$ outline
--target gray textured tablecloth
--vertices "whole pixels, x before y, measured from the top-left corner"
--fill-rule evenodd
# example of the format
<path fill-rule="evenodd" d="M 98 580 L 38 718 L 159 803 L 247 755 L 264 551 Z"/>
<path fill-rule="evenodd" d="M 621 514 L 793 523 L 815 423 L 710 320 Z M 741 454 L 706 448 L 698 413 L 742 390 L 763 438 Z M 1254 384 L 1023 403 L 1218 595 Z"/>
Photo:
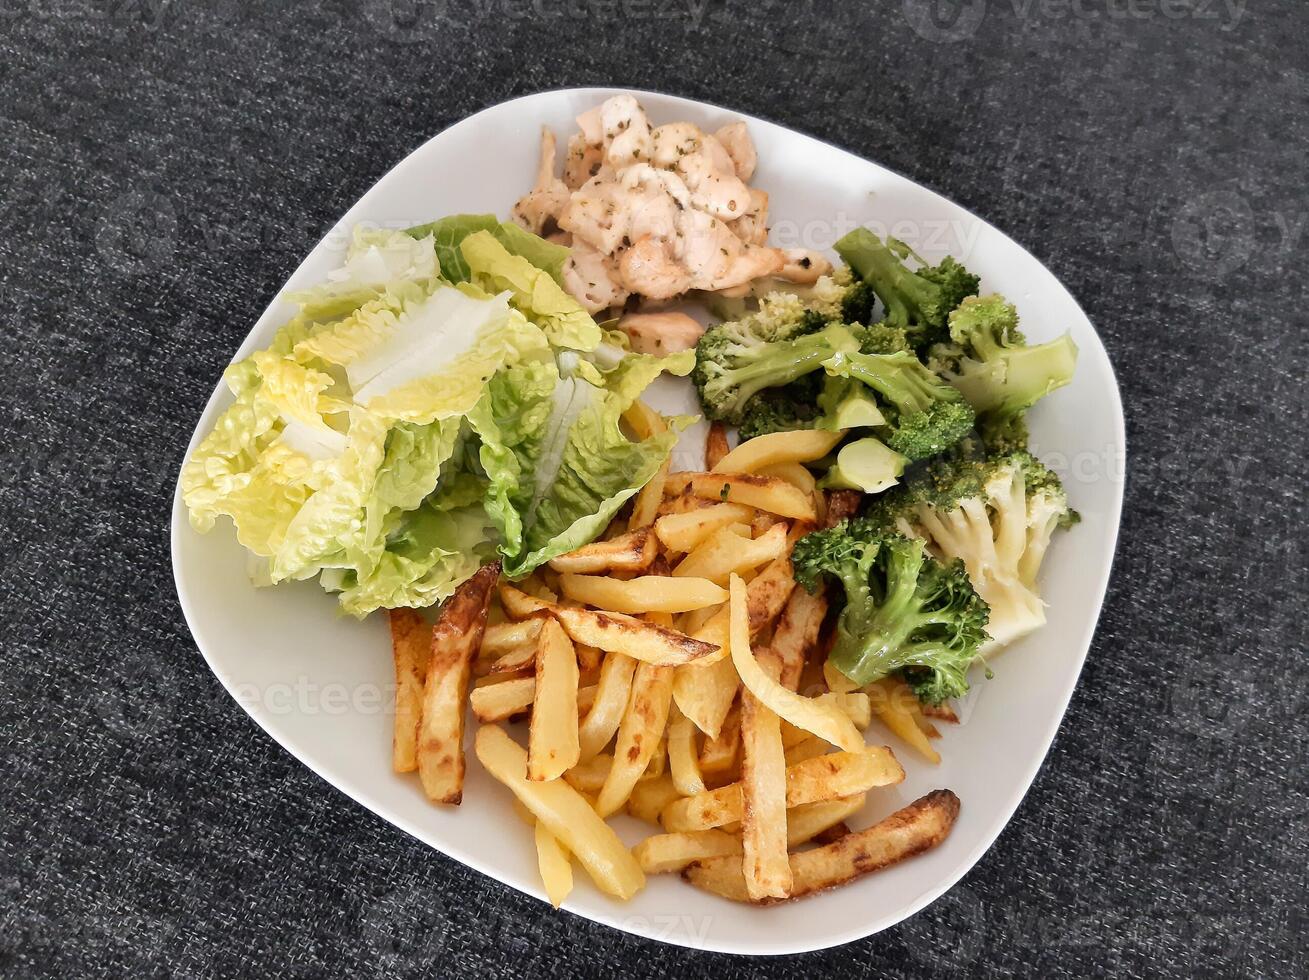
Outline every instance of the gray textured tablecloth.
<path fill-rule="evenodd" d="M 1307 825 L 1305 592 L 1306 140 L 1309 135 L 1309 8 L 1296 0 L 950 0 L 878 4 L 453 0 L 426 4 L 161 0 L 0 0 L 0 919 L 0 975 L 25 976 L 813 975 L 1305 976 Z M 173 595 L 166 530 L 174 477 L 188 436 L 220 370 L 285 277 L 340 214 L 386 170 L 429 136 L 479 108 L 528 91 L 579 84 L 644 86 L 717 102 L 814 134 L 897 169 L 973 209 L 1025 244 L 1069 286 L 1097 325 L 1115 363 L 1127 408 L 1131 465 L 1117 564 L 1095 644 L 1054 749 L 1011 825 L 958 888 L 901 927 L 835 951 L 769 961 L 700 954 L 644 942 L 550 910 L 429 850 L 329 787 L 274 744 L 222 691 L 195 650 Z"/>

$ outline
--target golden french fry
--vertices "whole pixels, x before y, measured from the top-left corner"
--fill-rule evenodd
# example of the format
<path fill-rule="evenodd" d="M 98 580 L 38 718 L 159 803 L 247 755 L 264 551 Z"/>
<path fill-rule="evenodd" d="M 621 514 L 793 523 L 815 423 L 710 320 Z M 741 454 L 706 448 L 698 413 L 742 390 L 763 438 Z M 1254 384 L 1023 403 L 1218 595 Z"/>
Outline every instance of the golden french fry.
<path fill-rule="evenodd" d="M 722 603 L 728 598 L 725 589 L 706 579 L 650 575 L 624 580 L 601 576 L 570 574 L 561 575 L 561 588 L 565 596 L 610 612 L 629 613 L 665 612 L 670 613 L 686 612 Z"/>
<path fill-rule="evenodd" d="M 674 697 L 679 708 L 705 735 L 712 739 L 718 735 L 739 687 L 739 681 L 736 669 L 729 656 L 712 661 L 708 666 L 684 665 L 675 669 L 674 682 Z M 701 633 L 709 631 L 713 620 Z"/>
<path fill-rule="evenodd" d="M 816 520 L 816 509 L 811 496 L 782 479 L 750 473 L 674 473 L 669 475 L 665 488 L 666 494 L 671 488 L 675 494 L 688 489 L 693 495 L 707 500 L 745 504 L 787 518 L 810 521 Z"/>
<path fill-rule="evenodd" d="M 904 682 L 897 679 L 888 677 L 872 683 L 866 687 L 872 710 L 878 718 L 891 732 L 909 745 L 933 765 L 940 764 L 940 757 L 916 722 L 908 704 L 911 700 L 916 706 L 917 700 Z"/>
<path fill-rule="evenodd" d="M 659 827 L 659 815 L 668 804 L 681 797 L 669 775 L 655 778 L 640 780 L 632 790 L 627 803 L 627 811 L 631 816 Z"/>
<path fill-rule="evenodd" d="M 605 655 L 600 674 L 595 701 L 579 728 L 580 758 L 586 760 L 593 758 L 607 745 L 617 730 L 627 706 L 633 677 L 637 661 L 620 653 L 610 653 Z"/>
<path fill-rule="evenodd" d="M 813 429 L 771 433 L 745 441 L 721 459 L 717 465 L 711 467 L 712 471 L 723 473 L 755 473 L 766 467 L 780 464 L 810 462 L 826 456 L 845 436 L 846 432 Z"/>
<path fill-rule="evenodd" d="M 563 780 L 538 782 L 526 779 L 527 753 L 498 726 L 482 726 L 477 733 L 474 746 L 477 756 L 490 775 L 507 786 L 559 842 L 581 862 L 601 890 L 622 899 L 628 899 L 643 887 L 646 879 L 639 865 L 617 835 L 595 812 L 585 798 Z"/>
<path fill-rule="evenodd" d="M 711 738 L 706 736 L 700 755 L 699 766 L 702 774 L 709 773 L 720 775 L 730 772 L 736 767 L 741 743 L 740 730 L 740 715 L 739 704 L 730 709 L 723 722 L 718 736 Z"/>
<path fill-rule="evenodd" d="M 787 846 L 793 849 L 840 825 L 863 807 L 866 801 L 866 794 L 857 794 L 849 797 L 809 804 L 787 810 Z"/>
<path fill-rule="evenodd" d="M 747 892 L 752 900 L 786 897 L 791 889 L 791 873 L 787 853 L 787 779 L 778 716 L 747 690 L 743 690 L 741 718 L 742 748 L 741 780 L 743 867 Z M 770 661 L 769 667 L 780 670 L 780 665 Z"/>
<path fill-rule="evenodd" d="M 633 530 L 611 539 L 596 541 L 553 559 L 549 563 L 550 568 L 559 573 L 593 574 L 611 572 L 642 572 L 649 568 L 657 553 L 657 540 L 649 527 L 639 526 Z"/>
<path fill-rule="evenodd" d="M 823 663 L 823 675 L 829 689 L 832 693 L 845 693 L 857 690 L 858 686 L 843 674 L 828 660 Z"/>
<path fill-rule="evenodd" d="M 784 687 L 767 675 L 751 652 L 746 586 L 739 576 L 733 575 L 730 584 L 730 627 L 729 642 L 730 654 L 743 686 L 778 715 L 796 726 L 811 732 L 848 751 L 857 751 L 864 746 L 863 738 L 847 714 L 836 706 L 802 696 Z"/>
<path fill-rule="evenodd" d="M 667 754 L 668 732 L 666 725 L 664 730 L 645 770 L 639 778 L 645 780 L 662 777 L 667 772 Z"/>
<path fill-rule="evenodd" d="M 417 746 L 422 707 L 424 685 L 431 648 L 432 629 L 416 610 L 405 608 L 389 610 L 389 622 L 392 639 L 393 658 L 397 686 L 396 693 L 392 761 L 394 772 L 410 772 L 418 769 Z"/>
<path fill-rule="evenodd" d="M 781 523 L 774 525 L 760 537 L 755 539 L 743 538 L 733 532 L 730 526 L 719 529 L 687 555 L 673 570 L 673 576 L 704 578 L 721 585 L 725 583 L 731 574 L 743 572 L 784 557 L 787 553 L 787 524 Z"/>
<path fill-rule="evenodd" d="M 480 569 L 459 587 L 443 606 L 431 634 L 431 651 L 424 687 L 422 712 L 417 741 L 417 768 L 426 796 L 435 802 L 457 804 L 461 801 L 465 770 L 463 739 L 465 710 L 473 661 L 481 641 L 490 603 L 500 572 L 500 564 L 494 563 Z"/>
<path fill-rule="evenodd" d="M 782 663 L 782 673 L 778 682 L 793 691 L 798 689 L 805 664 L 817 646 L 818 638 L 828 606 L 825 594 L 811 594 L 803 588 L 792 588 L 775 628 L 770 646 Z"/>
<path fill-rule="evenodd" d="M 959 723 L 959 718 L 952 705 L 947 702 L 937 705 L 921 705 L 920 709 L 925 717 L 954 724 Z"/>
<path fill-rule="evenodd" d="M 610 652 L 619 652 L 639 660 L 658 665 L 673 665 L 687 663 L 716 652 L 717 647 L 694 639 L 674 630 L 643 622 L 625 615 L 565 607 L 557 603 L 531 596 L 509 585 L 504 585 L 500 595 L 509 615 L 522 618 L 540 611 L 547 611 L 556 618 L 574 641 Z"/>
<path fill-rule="evenodd" d="M 577 763 L 580 753 L 577 700 L 578 684 L 578 665 L 572 643 L 556 621 L 550 620 L 544 625 L 538 638 L 534 700 L 529 735 L 527 778 L 536 781 L 556 779 Z"/>
<path fill-rule="evenodd" d="M 757 634 L 777 619 L 795 588 L 792 566 L 789 557 L 785 555 L 770 562 L 747 586 L 747 607 L 751 636 Z"/>
<path fill-rule="evenodd" d="M 694 862 L 712 857 L 742 854 L 742 841 L 737 837 L 719 830 L 708 830 L 696 832 L 655 834 L 647 838 L 633 848 L 633 855 L 646 873 L 651 874 L 679 871 Z"/>
<path fill-rule="evenodd" d="M 811 758 L 826 754 L 831 750 L 831 745 L 819 737 L 804 733 L 805 738 L 798 742 L 785 748 L 785 763 L 788 767 Z"/>
<path fill-rule="evenodd" d="M 596 812 L 604 818 L 621 808 L 649 764 L 664 732 L 671 700 L 672 672 L 670 668 L 643 663 L 638 665 L 633 681 L 627 711 L 619 727 L 614 753 L 614 762 L 596 803 Z"/>
<path fill-rule="evenodd" d="M 816 493 L 816 479 L 810 471 L 798 462 L 783 462 L 760 468 L 758 472 L 763 475 L 775 477 L 784 480 L 811 497 Z"/>
<path fill-rule="evenodd" d="M 671 513 L 661 517 L 655 522 L 654 531 L 659 540 L 669 551 L 684 553 L 691 551 L 713 533 L 721 528 L 752 519 L 753 509 L 741 504 L 710 504 L 704 507 L 680 513 Z"/>
<path fill-rule="evenodd" d="M 705 455 L 707 467 L 711 470 L 716 469 L 718 463 L 729 455 L 731 451 L 728 440 L 726 427 L 720 422 L 712 422 L 709 427 L 706 439 Z"/>
<path fill-rule="evenodd" d="M 592 796 L 598 793 L 602 787 L 612 764 L 612 757 L 606 753 L 601 753 L 586 761 L 580 762 L 563 774 L 563 778 L 578 791 Z"/>
<path fill-rule="evenodd" d="M 533 648 L 542 624 L 541 617 L 533 617 L 517 621 L 506 621 L 486 627 L 482 643 L 481 654 L 484 658 L 497 659 L 526 645 Z"/>
<path fill-rule="evenodd" d="M 579 643 L 574 645 L 580 671 L 584 674 L 598 671 L 604 656 L 603 651 L 589 645 Z"/>
<path fill-rule="evenodd" d="M 877 786 L 889 785 L 903 781 L 904 771 L 888 748 L 871 746 L 860 752 L 837 751 L 807 760 L 786 768 L 786 806 L 790 807 L 862 793 Z M 661 820 L 668 831 L 688 831 L 719 827 L 742 819 L 742 793 L 740 782 L 671 802 L 661 814 Z"/>
<path fill-rule="evenodd" d="M 475 687 L 469 698 L 474 715 L 480 722 L 491 723 L 506 720 L 529 709 L 534 701 L 536 685 L 535 676 L 508 679 L 501 683 Z"/>
<path fill-rule="evenodd" d="M 695 724 L 673 705 L 672 718 L 668 730 L 668 748 L 669 770 L 675 785 L 680 793 L 690 796 L 704 791 L 706 787 L 700 769 L 695 739 L 696 731 Z"/>
<path fill-rule="evenodd" d="M 663 500 L 663 492 L 670 468 L 670 461 L 665 459 L 652 477 L 636 496 L 629 521 L 630 526 L 635 529 L 647 530 L 654 524 Z"/>
<path fill-rule="evenodd" d="M 947 837 L 958 815 L 959 799 L 948 790 L 937 790 L 919 799 L 866 830 L 845 835 L 833 843 L 791 855 L 790 860 L 793 882 L 789 898 L 798 898 L 840 885 L 935 847 Z M 731 856 L 703 860 L 691 865 L 683 873 L 683 877 L 697 887 L 736 901 L 750 901 L 740 860 Z"/>
<path fill-rule="evenodd" d="M 669 481 L 677 480 L 679 484 L 684 483 L 683 476 L 680 472 L 675 474 L 670 473 L 664 483 L 664 498 L 657 511 L 655 524 L 664 516 L 685 514 L 710 507 L 716 505 L 714 501 L 698 497 L 682 489 L 671 491 L 668 485 Z"/>
<path fill-rule="evenodd" d="M 486 672 L 490 674 L 510 673 L 530 670 L 534 670 L 536 651 L 536 641 L 533 640 L 507 652 L 489 665 Z"/>
<path fill-rule="evenodd" d="M 541 821 L 535 821 L 534 835 L 538 858 L 538 866 L 546 892 L 547 898 L 554 908 L 558 909 L 573 888 L 573 879 L 572 866 L 567 852 L 557 839 Z"/>

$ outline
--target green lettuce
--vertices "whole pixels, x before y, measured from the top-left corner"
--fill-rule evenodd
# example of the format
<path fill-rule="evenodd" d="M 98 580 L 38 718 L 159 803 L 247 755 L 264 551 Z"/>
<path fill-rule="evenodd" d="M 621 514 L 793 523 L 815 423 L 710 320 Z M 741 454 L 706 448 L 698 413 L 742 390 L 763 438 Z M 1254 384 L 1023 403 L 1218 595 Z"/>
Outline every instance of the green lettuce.
<path fill-rule="evenodd" d="M 569 248 L 545 240 L 512 223 L 502 223 L 493 214 L 463 214 L 449 216 L 434 222 L 408 229 L 405 234 L 415 239 L 432 239 L 434 251 L 443 276 L 453 284 L 471 280 L 471 270 L 461 251 L 461 243 L 467 236 L 483 231 L 492 235 L 512 254 L 523 257 L 535 267 L 546 272 L 562 287 L 563 283 L 563 266 L 569 254 Z"/>

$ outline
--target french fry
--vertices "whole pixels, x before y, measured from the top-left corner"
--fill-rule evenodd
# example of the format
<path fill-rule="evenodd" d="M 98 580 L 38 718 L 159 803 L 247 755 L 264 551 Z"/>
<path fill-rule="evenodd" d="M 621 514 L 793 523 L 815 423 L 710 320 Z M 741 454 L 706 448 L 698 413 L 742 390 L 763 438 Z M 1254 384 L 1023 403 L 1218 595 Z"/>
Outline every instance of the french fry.
<path fill-rule="evenodd" d="M 572 866 L 567 852 L 556 838 L 541 821 L 535 821 L 534 835 L 538 858 L 538 866 L 549 902 L 554 908 L 558 909 L 573 888 L 573 879 Z"/>
<path fill-rule="evenodd" d="M 647 874 L 667 873 L 682 870 L 692 863 L 712 857 L 743 854 L 741 838 L 718 830 L 697 831 L 699 832 L 655 834 L 647 838 L 633 848 L 633 855 Z"/>
<path fill-rule="evenodd" d="M 667 479 L 664 486 L 664 499 L 659 506 L 656 515 L 656 523 L 665 516 L 685 514 L 715 506 L 715 501 L 710 500 L 699 497 L 681 488 L 675 491 L 670 490 Z M 680 472 L 676 477 L 680 485 L 683 481 Z M 674 474 L 669 474 L 668 480 L 674 479 Z"/>
<path fill-rule="evenodd" d="M 578 665 L 572 643 L 557 622 L 552 619 L 544 625 L 538 638 L 534 700 L 529 736 L 527 777 L 532 781 L 554 780 L 577 764 L 580 754 L 577 701 L 578 683 Z"/>
<path fill-rule="evenodd" d="M 798 689 L 806 662 L 817 645 L 818 638 L 828 606 L 824 592 L 815 595 L 802 588 L 792 588 L 776 625 L 770 646 L 782 663 L 782 672 L 778 682 L 793 691 Z"/>
<path fill-rule="evenodd" d="M 706 787 L 700 768 L 695 740 L 696 730 L 694 723 L 674 705 L 668 731 L 668 750 L 669 770 L 675 786 L 682 795 L 690 796 L 704 791 Z"/>
<path fill-rule="evenodd" d="M 490 664 L 487 670 L 487 674 L 511 673 L 534 669 L 536 653 L 536 641 L 534 640 L 507 652 Z"/>
<path fill-rule="evenodd" d="M 698 664 L 678 666 L 675 670 L 673 685 L 674 697 L 680 710 L 710 739 L 717 736 L 738 690 L 739 680 L 735 667 L 729 657 L 723 657 L 703 666 Z M 708 633 L 714 623 L 712 619 L 700 633 Z"/>
<path fill-rule="evenodd" d="M 580 762 L 563 774 L 563 778 L 578 791 L 586 795 L 593 796 L 599 792 L 603 785 L 612 764 L 612 757 L 606 753 L 601 753 L 586 761 Z"/>
<path fill-rule="evenodd" d="M 596 803 L 596 812 L 602 817 L 607 817 L 623 806 L 637 782 L 645 771 L 661 739 L 667 720 L 671 700 L 672 672 L 670 668 L 642 663 L 637 668 L 632 684 L 627 711 L 619 727 L 614 753 L 614 762 Z"/>
<path fill-rule="evenodd" d="M 730 654 L 743 686 L 778 715 L 796 726 L 811 732 L 848 751 L 859 751 L 864 745 L 863 738 L 846 713 L 836 706 L 802 696 L 784 687 L 767 675 L 751 651 L 746 586 L 739 576 L 733 575 L 730 584 L 730 627 L 729 642 Z"/>
<path fill-rule="evenodd" d="M 761 538 L 745 539 L 735 534 L 729 526 L 717 530 L 685 557 L 673 570 L 673 576 L 705 578 L 722 586 L 731 574 L 745 571 L 784 557 L 787 552 L 787 526 L 783 523 L 773 525 Z"/>
<path fill-rule="evenodd" d="M 787 810 L 787 846 L 793 849 L 816 838 L 833 828 L 839 826 L 863 807 L 866 801 L 866 794 L 858 794 L 848 797 L 809 804 Z"/>
<path fill-rule="evenodd" d="M 654 523 L 654 532 L 660 542 L 671 552 L 688 553 L 713 533 L 723 527 L 752 519 L 753 509 L 743 504 L 723 504 L 710 504 L 702 508 L 662 516 Z"/>
<path fill-rule="evenodd" d="M 424 685 L 431 648 L 432 629 L 415 610 L 405 608 L 389 610 L 389 622 L 392 639 L 393 658 L 397 686 L 396 693 L 392 761 L 394 772 L 412 772 L 418 768 L 417 748 L 422 706 Z"/>
<path fill-rule="evenodd" d="M 508 679 L 501 683 L 478 686 L 471 692 L 469 700 L 474 715 L 481 723 L 491 723 L 506 720 L 529 709 L 534 701 L 536 685 L 535 676 Z"/>
<path fill-rule="evenodd" d="M 616 572 L 642 572 L 649 568 L 657 554 L 657 540 L 649 527 L 639 526 L 633 530 L 611 539 L 593 542 L 549 561 L 550 568 L 559 573 L 593 574 Z"/>
<path fill-rule="evenodd" d="M 866 830 L 845 835 L 833 843 L 791 855 L 790 862 L 793 880 L 790 898 L 799 898 L 840 885 L 928 850 L 940 844 L 948 835 L 958 815 L 959 799 L 948 790 L 937 790 L 917 800 Z M 691 865 L 683 872 L 683 877 L 697 887 L 736 901 L 751 901 L 740 861 L 731 855 L 701 861 Z"/>
<path fill-rule="evenodd" d="M 843 520 L 852 516 L 857 512 L 863 501 L 863 496 L 861 492 L 856 490 L 833 490 L 826 493 L 826 510 L 823 523 L 823 527 L 831 527 Z"/>
<path fill-rule="evenodd" d="M 816 509 L 811 496 L 782 479 L 750 473 L 675 473 L 669 475 L 664 492 L 671 488 L 677 493 L 687 489 L 695 496 L 712 501 L 738 503 L 764 510 L 786 518 L 810 521 L 816 520 Z"/>
<path fill-rule="evenodd" d="M 922 705 L 921 710 L 925 717 L 954 724 L 958 723 L 959 719 L 952 705 L 946 701 L 939 705 Z"/>
<path fill-rule="evenodd" d="M 705 455 L 706 465 L 710 470 L 714 470 L 720 461 L 728 456 L 731 450 L 728 441 L 726 427 L 720 422 L 712 422 L 709 427 L 706 439 Z"/>
<path fill-rule="evenodd" d="M 875 787 L 898 783 L 904 779 L 904 771 L 888 748 L 871 746 L 860 752 L 833 751 L 786 768 L 786 804 L 788 808 L 863 793 Z M 668 831 L 686 831 L 716 828 L 742 819 L 742 798 L 741 783 L 737 782 L 672 802 L 662 811 L 661 820 Z"/>
<path fill-rule="evenodd" d="M 584 674 L 598 671 L 604 656 L 603 652 L 596 648 L 585 644 L 578 643 L 574 645 L 580 671 Z"/>
<path fill-rule="evenodd" d="M 681 797 L 670 776 L 665 775 L 661 777 L 639 781 L 632 790 L 627 803 L 627 811 L 631 816 L 656 826 L 660 826 L 659 818 L 662 811 L 668 804 Z"/>
<path fill-rule="evenodd" d="M 641 490 L 636 497 L 628 524 L 633 530 L 646 528 L 653 523 L 663 497 L 663 489 L 669 470 L 669 461 L 665 460 L 652 478 Z M 661 415 L 638 400 L 624 414 L 624 420 L 631 428 L 638 439 L 645 440 L 667 431 L 667 424 Z"/>
<path fill-rule="evenodd" d="M 711 468 L 714 472 L 729 473 L 755 473 L 765 467 L 781 464 L 810 462 L 826 456 L 845 436 L 846 432 L 815 429 L 808 429 L 767 434 L 743 442 Z"/>
<path fill-rule="evenodd" d="M 791 889 L 791 873 L 787 853 L 786 761 L 783 754 L 778 716 L 747 690 L 743 690 L 741 719 L 742 749 L 741 779 L 743 867 L 747 893 L 753 900 L 786 897 Z M 780 665 L 771 659 L 762 669 L 766 672 L 780 672 Z"/>
<path fill-rule="evenodd" d="M 801 464 L 797 462 L 783 462 L 761 468 L 758 472 L 763 475 L 775 477 L 784 480 L 811 497 L 816 492 L 816 480 L 812 473 Z"/>
<path fill-rule="evenodd" d="M 607 653 L 602 665 L 594 703 L 586 715 L 579 729 L 580 759 L 584 761 L 595 757 L 609 742 L 617 731 L 627 706 L 633 677 L 637 662 L 621 653 Z"/>
<path fill-rule="evenodd" d="M 639 778 L 645 780 L 661 777 L 667 772 L 667 754 L 668 732 L 666 724 L 664 730 L 645 770 Z"/>
<path fill-rule="evenodd" d="M 564 596 L 611 612 L 628 613 L 664 612 L 669 613 L 686 612 L 726 602 L 727 594 L 722 587 L 704 578 L 645 576 L 624 580 L 600 576 L 567 573 L 561 576 L 561 586 Z"/>
<path fill-rule="evenodd" d="M 792 565 L 788 556 L 784 555 L 769 563 L 747 586 L 747 606 L 751 636 L 757 634 L 777 619 L 795 588 Z"/>
<path fill-rule="evenodd" d="M 871 698 L 864 692 L 857 691 L 842 693 L 829 692 L 820 696 L 814 700 L 825 704 L 832 704 L 849 718 L 856 728 L 862 730 L 867 728 L 871 723 L 872 715 Z"/>
<path fill-rule="evenodd" d="M 831 747 L 824 739 L 805 733 L 806 737 L 802 740 L 786 748 L 784 753 L 785 763 L 788 767 L 818 756 L 826 754 L 830 751 Z"/>
<path fill-rule="evenodd" d="M 871 708 L 883 725 L 933 765 L 940 764 L 940 756 L 930 743 L 927 736 L 918 725 L 907 703 L 911 701 L 916 705 L 917 700 L 904 682 L 888 676 L 867 686 Z"/>
<path fill-rule="evenodd" d="M 475 751 L 480 762 L 495 779 L 506 785 L 560 843 L 579 860 L 601 890 L 622 899 L 628 899 L 644 886 L 645 877 L 639 865 L 615 833 L 595 812 L 585 798 L 563 780 L 536 782 L 526 778 L 527 753 L 498 726 L 482 726 L 475 737 Z"/>
<path fill-rule="evenodd" d="M 443 606 L 431 634 L 431 652 L 424 684 L 422 711 L 417 740 L 417 767 L 421 783 L 428 798 L 437 803 L 457 804 L 461 801 L 465 770 L 463 739 L 465 710 L 473 661 L 481 641 L 494 588 L 500 574 L 500 564 L 494 563 L 482 568 L 457 588 Z"/>
<path fill-rule="evenodd" d="M 737 764 L 740 747 L 740 713 L 739 703 L 730 709 L 721 726 L 718 736 L 711 738 L 706 736 L 700 753 L 699 766 L 702 777 L 705 773 L 720 774 L 733 770 Z"/>
<path fill-rule="evenodd" d="M 503 585 L 501 594 L 506 610 L 510 615 L 521 618 L 543 610 L 551 613 L 574 641 L 590 645 L 606 651 L 622 653 L 639 660 L 658 665 L 674 665 L 687 663 L 716 652 L 716 647 L 670 629 L 643 622 L 624 615 L 570 608 L 529 595 L 509 585 Z"/>
<path fill-rule="evenodd" d="M 517 621 L 508 621 L 488 626 L 485 631 L 482 644 L 481 656 L 495 659 L 503 656 L 526 645 L 533 648 L 543 621 L 538 616 Z"/>

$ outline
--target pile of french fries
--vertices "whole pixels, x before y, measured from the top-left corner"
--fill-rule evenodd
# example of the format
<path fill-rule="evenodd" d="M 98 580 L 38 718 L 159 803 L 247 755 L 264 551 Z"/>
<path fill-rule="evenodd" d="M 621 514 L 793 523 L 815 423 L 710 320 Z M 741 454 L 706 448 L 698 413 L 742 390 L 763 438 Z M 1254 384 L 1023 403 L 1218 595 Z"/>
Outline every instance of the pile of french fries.
<path fill-rule="evenodd" d="M 838 673 L 824 670 L 826 598 L 796 587 L 788 555 L 799 536 L 853 511 L 859 495 L 820 492 L 804 464 L 829 454 L 842 434 L 809 430 L 758 437 L 729 451 L 722 432 L 710 432 L 706 472 L 659 472 L 602 539 L 562 556 L 518 584 L 501 581 L 498 565 L 481 569 L 444 604 L 434 627 L 412 610 L 392 610 L 391 623 L 397 683 L 393 768 L 417 773 L 429 799 L 455 805 L 463 799 L 465 708 L 478 720 L 473 749 L 484 769 L 513 792 L 520 814 L 532 825 L 545 892 L 556 907 L 570 894 L 575 858 L 604 892 L 626 900 L 644 886 L 646 874 L 678 872 L 694 886 L 730 899 L 763 905 L 839 885 L 933 847 L 950 832 L 960 804 L 947 789 L 929 794 L 865 830 L 852 831 L 846 822 L 867 805 L 869 792 L 903 781 L 904 770 L 889 746 L 866 745 L 864 733 L 876 716 L 896 737 L 935 763 L 933 720 L 951 720 L 947 708 L 928 716 L 902 682 L 885 679 L 858 691 Z M 624 811 L 658 830 L 629 851 L 606 821 Z M 641 438 L 662 430 L 662 418 L 638 402 L 624 420 Z M 526 748 L 502 726 L 526 719 Z"/>

